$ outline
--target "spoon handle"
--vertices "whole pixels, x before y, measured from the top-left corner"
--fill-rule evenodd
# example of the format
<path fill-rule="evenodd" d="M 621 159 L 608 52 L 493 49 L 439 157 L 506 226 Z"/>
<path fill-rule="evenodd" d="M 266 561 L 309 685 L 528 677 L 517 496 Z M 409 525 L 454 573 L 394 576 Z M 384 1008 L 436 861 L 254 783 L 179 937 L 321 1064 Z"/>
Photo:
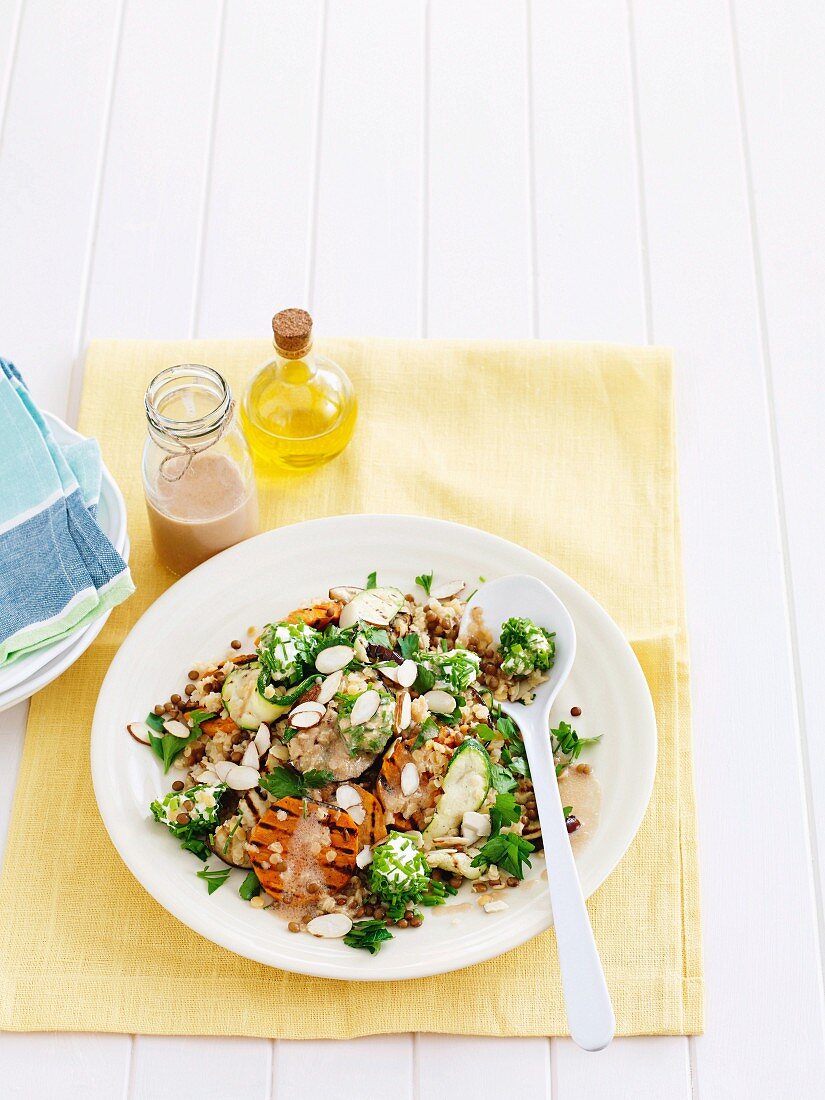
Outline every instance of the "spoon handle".
<path fill-rule="evenodd" d="M 544 721 L 544 733 L 534 727 L 525 738 L 545 851 L 555 930 L 570 1033 L 575 1042 L 585 1050 L 596 1051 L 607 1047 L 615 1034 L 615 1017 L 585 904 L 566 827 L 550 743 L 546 733 L 548 722 Z"/>

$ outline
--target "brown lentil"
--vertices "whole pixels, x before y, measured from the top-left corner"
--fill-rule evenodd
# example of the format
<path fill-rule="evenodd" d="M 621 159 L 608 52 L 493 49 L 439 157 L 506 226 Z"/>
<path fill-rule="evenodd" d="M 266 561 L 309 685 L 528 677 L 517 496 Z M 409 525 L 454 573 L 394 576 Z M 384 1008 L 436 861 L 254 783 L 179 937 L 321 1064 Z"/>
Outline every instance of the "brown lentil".
<path fill-rule="evenodd" d="M 190 683 L 185 687 L 184 691 L 187 696 L 191 696 L 194 692 L 196 690 L 195 685 Z"/>
<path fill-rule="evenodd" d="M 581 715 L 582 711 L 579 706 L 572 707 L 570 712 L 572 716 L 577 717 Z"/>
<path fill-rule="evenodd" d="M 237 639 L 233 639 L 230 644 L 233 650 L 240 650 L 242 646 L 242 642 Z"/>
<path fill-rule="evenodd" d="M 409 928 L 409 922 L 405 917 L 397 921 L 397 927 L 402 928 Z"/>
<path fill-rule="evenodd" d="M 170 696 L 170 700 L 173 704 L 177 706 L 182 702 L 182 697 L 178 694 L 174 694 Z"/>
<path fill-rule="evenodd" d="M 507 887 L 518 887 L 520 881 L 515 877 L 511 876 L 507 878 Z"/>
<path fill-rule="evenodd" d="M 293 933 L 301 933 L 301 926 L 298 922 L 294 921 L 290 921 L 288 924 L 288 930 Z"/>
<path fill-rule="evenodd" d="M 158 704 L 153 707 L 153 711 L 156 715 L 160 715 L 164 713 L 164 709 L 163 705 Z"/>
<path fill-rule="evenodd" d="M 190 819 L 188 814 L 182 812 L 176 815 L 176 822 L 179 824 L 184 825 L 188 823 Z"/>
<path fill-rule="evenodd" d="M 191 811 L 194 807 L 194 803 L 190 799 L 184 800 L 183 806 L 186 811 Z"/>
<path fill-rule="evenodd" d="M 172 785 L 172 791 L 182 791 L 184 788 L 184 783 L 180 780 L 176 780 Z"/>
<path fill-rule="evenodd" d="M 193 669 L 189 671 L 188 676 L 189 681 L 196 681 L 199 679 L 199 675 L 198 671 Z"/>
<path fill-rule="evenodd" d="M 421 926 L 423 922 L 421 917 L 416 916 L 411 919 L 410 923 L 411 927 L 417 928 Z"/>

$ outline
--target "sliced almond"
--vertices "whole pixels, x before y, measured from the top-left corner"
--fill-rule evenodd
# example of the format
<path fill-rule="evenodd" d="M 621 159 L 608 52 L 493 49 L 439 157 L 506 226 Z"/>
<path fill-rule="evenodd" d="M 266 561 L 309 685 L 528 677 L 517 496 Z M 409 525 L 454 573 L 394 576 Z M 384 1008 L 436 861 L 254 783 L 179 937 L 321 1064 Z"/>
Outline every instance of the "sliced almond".
<path fill-rule="evenodd" d="M 229 771 L 236 765 L 231 761 L 220 761 L 212 765 L 212 769 L 218 777 L 221 782 L 225 782 Z"/>
<path fill-rule="evenodd" d="M 322 716 L 326 709 L 325 705 L 315 700 L 309 700 L 295 706 L 290 713 L 290 716 L 306 712 L 313 712 Z"/>
<path fill-rule="evenodd" d="M 180 738 L 187 738 L 191 735 L 192 731 L 187 725 L 177 720 L 164 720 L 163 725 L 166 732 Z"/>
<path fill-rule="evenodd" d="M 221 781 L 216 773 L 210 769 L 204 769 L 197 778 L 197 782 L 208 786 L 218 785 Z"/>
<path fill-rule="evenodd" d="M 466 586 L 466 582 L 462 580 L 456 580 L 447 582 L 430 589 L 430 597 L 439 600 L 449 599 L 455 596 L 463 590 Z"/>
<path fill-rule="evenodd" d="M 423 697 L 430 711 L 437 714 L 452 714 L 455 709 L 456 703 L 455 698 L 444 690 L 436 689 L 425 693 Z"/>
<path fill-rule="evenodd" d="M 420 774 L 414 762 L 408 762 L 403 768 L 401 774 L 401 789 L 404 796 L 409 797 L 418 790 L 420 783 Z"/>
<path fill-rule="evenodd" d="M 377 671 L 381 673 L 387 680 L 394 684 L 398 684 L 397 676 L 400 665 L 390 664 L 384 664 L 386 665 L 377 666 Z"/>
<path fill-rule="evenodd" d="M 347 603 L 364 590 L 364 589 L 352 586 L 338 586 L 329 589 L 329 598 L 338 602 Z"/>
<path fill-rule="evenodd" d="M 259 755 L 263 755 L 268 751 L 271 746 L 271 733 L 269 727 L 262 722 L 254 738 L 254 745 Z"/>
<path fill-rule="evenodd" d="M 371 864 L 373 860 L 372 852 L 370 846 L 364 846 L 358 853 L 356 857 L 356 863 L 359 868 L 363 869 Z"/>
<path fill-rule="evenodd" d="M 351 930 L 353 922 L 349 917 L 342 913 L 331 913 L 318 916 L 309 921 L 305 928 L 313 935 L 322 938 L 342 938 Z"/>
<path fill-rule="evenodd" d="M 363 724 L 372 718 L 378 710 L 380 703 L 380 697 L 378 692 L 369 688 L 357 698 L 352 708 L 350 715 L 351 725 L 354 727 Z"/>
<path fill-rule="evenodd" d="M 318 655 L 315 662 L 315 666 L 318 672 L 328 675 L 341 670 L 352 661 L 354 654 L 353 647 L 346 645 L 339 645 L 325 648 Z"/>
<path fill-rule="evenodd" d="M 366 817 L 366 808 L 362 805 L 350 807 L 347 812 L 356 825 L 361 825 L 364 821 Z"/>
<path fill-rule="evenodd" d="M 336 792 L 336 802 L 342 809 L 347 810 L 352 806 L 362 806 L 362 800 L 358 791 L 353 787 L 347 784 L 340 785 Z"/>
<path fill-rule="evenodd" d="M 396 732 L 400 733 L 407 729 L 411 723 L 411 697 L 407 691 L 402 691 L 397 695 L 394 720 Z"/>
<path fill-rule="evenodd" d="M 134 740 L 144 745 L 149 745 L 150 741 L 149 737 L 151 730 L 146 722 L 134 722 L 127 724 L 127 731 Z"/>
<path fill-rule="evenodd" d="M 306 710 L 290 716 L 290 725 L 295 728 L 300 729 L 309 729 L 319 724 L 321 719 L 321 714 L 313 710 Z"/>
<path fill-rule="evenodd" d="M 258 770 L 259 766 L 259 755 L 253 740 L 247 746 L 245 750 L 240 764 L 245 767 L 251 767 Z"/>
<path fill-rule="evenodd" d="M 402 688 L 408 688 L 412 686 L 417 678 L 418 670 L 416 663 L 410 659 L 405 659 L 402 664 L 396 668 L 395 677 L 396 681 Z"/>
<path fill-rule="evenodd" d="M 260 778 L 260 774 L 256 768 L 241 765 L 233 764 L 231 768 L 227 773 L 225 781 L 228 787 L 234 790 L 241 791 L 249 790 L 254 788 L 258 785 Z"/>
<path fill-rule="evenodd" d="M 340 687 L 343 676 L 342 669 L 333 673 L 321 682 L 320 686 L 320 690 L 316 701 L 320 704 L 325 705 L 332 699 Z"/>

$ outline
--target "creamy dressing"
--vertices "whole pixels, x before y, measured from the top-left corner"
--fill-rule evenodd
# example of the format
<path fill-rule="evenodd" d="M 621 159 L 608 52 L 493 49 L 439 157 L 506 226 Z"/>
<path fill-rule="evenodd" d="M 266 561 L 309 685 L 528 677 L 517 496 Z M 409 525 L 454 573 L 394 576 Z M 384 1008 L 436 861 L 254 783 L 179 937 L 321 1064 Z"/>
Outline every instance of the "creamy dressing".
<path fill-rule="evenodd" d="M 573 851 L 578 852 L 586 846 L 598 828 L 601 804 L 601 787 L 593 773 L 583 773 L 576 770 L 575 766 L 568 769 L 559 780 L 559 789 L 563 806 L 571 806 L 573 815 L 581 822 L 581 827 L 570 837 Z"/>
<path fill-rule="evenodd" d="M 237 464 L 228 455 L 206 451 L 194 456 L 186 472 L 177 480 L 169 481 L 159 474 L 150 494 L 147 489 L 146 502 L 153 543 L 159 559 L 176 574 L 182 575 L 220 551 L 257 533 L 259 524 L 257 497 L 254 490 L 247 485 Z"/>

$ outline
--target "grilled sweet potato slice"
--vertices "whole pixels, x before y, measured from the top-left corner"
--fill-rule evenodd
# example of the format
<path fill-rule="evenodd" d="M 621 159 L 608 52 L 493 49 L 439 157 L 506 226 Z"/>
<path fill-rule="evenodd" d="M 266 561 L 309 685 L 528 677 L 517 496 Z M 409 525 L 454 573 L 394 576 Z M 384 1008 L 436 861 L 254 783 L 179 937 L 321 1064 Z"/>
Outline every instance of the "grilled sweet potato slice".
<path fill-rule="evenodd" d="M 359 794 L 365 814 L 364 820 L 357 825 L 359 841 L 361 846 L 373 846 L 386 838 L 387 832 L 384 809 L 376 797 L 360 785 L 349 783 Z"/>
<path fill-rule="evenodd" d="M 422 769 L 400 737 L 393 744 L 391 750 L 384 756 L 375 787 L 375 793 L 385 811 L 387 823 L 401 832 L 419 827 L 421 823 L 414 819 L 414 814 L 419 816 L 433 806 L 438 796 L 438 790 L 432 783 L 430 774 Z M 403 795 L 401 783 L 401 774 L 407 763 L 414 763 L 419 768 L 420 780 L 418 789 L 410 796 Z"/>
<path fill-rule="evenodd" d="M 319 630 L 323 629 L 333 623 L 338 623 L 344 605 L 337 601 L 330 600 L 321 602 L 310 607 L 295 610 L 287 616 L 287 622 L 295 623 L 301 621 Z"/>
<path fill-rule="evenodd" d="M 217 733 L 220 732 L 231 734 L 236 732 L 240 732 L 240 728 L 230 717 L 216 717 L 204 721 L 201 725 L 201 731 L 212 737 Z"/>
<path fill-rule="evenodd" d="M 251 834 L 247 850 L 254 870 L 264 890 L 285 908 L 298 909 L 306 906 L 324 894 L 338 893 L 349 881 L 356 870 L 355 858 L 359 849 L 358 828 L 348 813 L 338 808 L 309 799 L 301 799 L 289 796 L 278 801 L 261 818 Z M 272 844 L 281 846 L 273 851 Z"/>

